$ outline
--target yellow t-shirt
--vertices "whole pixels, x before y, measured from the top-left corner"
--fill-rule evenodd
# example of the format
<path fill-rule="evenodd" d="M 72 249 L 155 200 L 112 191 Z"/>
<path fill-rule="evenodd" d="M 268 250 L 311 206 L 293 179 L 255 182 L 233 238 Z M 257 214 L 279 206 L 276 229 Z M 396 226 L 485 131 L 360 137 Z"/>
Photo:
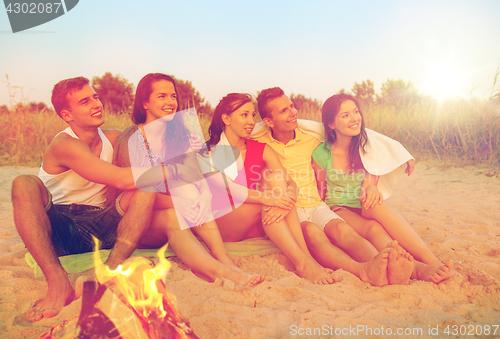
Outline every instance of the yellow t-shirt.
<path fill-rule="evenodd" d="M 295 129 L 295 138 L 285 144 L 273 138 L 271 130 L 257 139 L 259 142 L 266 143 L 276 152 L 283 166 L 287 169 L 290 176 L 295 182 L 299 189 L 299 193 L 296 205 L 298 207 L 314 207 L 321 203 L 321 200 L 317 190 L 317 186 L 313 168 L 312 167 L 311 157 L 313 150 L 321 143 L 318 139 L 311 135 L 303 133 L 299 129 Z"/>

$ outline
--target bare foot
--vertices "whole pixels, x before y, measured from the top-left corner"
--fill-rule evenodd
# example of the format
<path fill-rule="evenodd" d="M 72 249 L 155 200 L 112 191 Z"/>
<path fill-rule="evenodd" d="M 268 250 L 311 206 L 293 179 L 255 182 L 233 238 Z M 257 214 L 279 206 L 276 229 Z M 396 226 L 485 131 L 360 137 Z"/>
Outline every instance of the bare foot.
<path fill-rule="evenodd" d="M 265 280 L 265 275 L 252 275 L 244 273 L 237 272 L 231 269 L 234 272 L 230 272 L 221 278 L 224 280 L 224 285 L 228 286 L 231 289 L 239 290 L 244 289 L 252 288 L 257 285 L 261 283 Z"/>
<path fill-rule="evenodd" d="M 239 267 L 235 265 L 231 258 L 227 255 L 223 255 L 218 257 L 213 257 L 217 260 L 236 271 L 236 272 L 243 273 L 243 272 Z"/>
<path fill-rule="evenodd" d="M 315 261 L 310 260 L 306 260 L 304 264 L 296 267 L 297 273 L 300 277 L 304 278 L 315 284 L 323 285 L 332 284 L 336 282 L 340 281 L 340 277 L 335 277 L 330 274 L 334 271 L 332 269 L 328 269 L 323 267 Z"/>
<path fill-rule="evenodd" d="M 414 269 L 413 257 L 394 241 L 390 247 L 388 267 L 387 275 L 389 284 L 409 284 L 410 278 Z"/>
<path fill-rule="evenodd" d="M 449 262 L 445 265 L 428 265 L 420 263 L 416 266 L 416 279 L 426 281 L 432 282 L 436 284 L 441 282 L 449 278 L 452 272 L 453 264 Z"/>
<path fill-rule="evenodd" d="M 387 270 L 388 264 L 388 260 L 390 248 L 386 248 L 379 252 L 370 262 L 362 263 L 361 269 L 358 276 L 363 282 L 367 282 L 374 286 L 384 286 L 388 284 Z"/>
<path fill-rule="evenodd" d="M 35 322 L 40 320 L 43 318 L 50 318 L 56 316 L 62 308 L 74 301 L 75 295 L 74 291 L 67 278 L 60 281 L 58 281 L 54 284 L 49 286 L 46 297 L 35 302 L 32 308 L 25 313 L 27 319 L 31 322 Z"/>

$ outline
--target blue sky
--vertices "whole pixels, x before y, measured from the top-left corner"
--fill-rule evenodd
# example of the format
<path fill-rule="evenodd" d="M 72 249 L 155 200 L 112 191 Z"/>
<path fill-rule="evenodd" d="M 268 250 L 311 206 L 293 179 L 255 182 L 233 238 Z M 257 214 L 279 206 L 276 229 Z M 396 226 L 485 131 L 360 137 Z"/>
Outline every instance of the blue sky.
<path fill-rule="evenodd" d="M 487 97 L 491 94 L 494 76 L 500 64 L 500 0 L 460 1 L 271 1 L 159 1 L 155 0 L 133 1 L 112 1 L 81 0 L 73 10 L 50 22 L 23 32 L 12 34 L 6 11 L 0 10 L 0 81 L 8 74 L 11 85 L 23 86 L 23 93 L 29 100 L 50 103 L 50 93 L 54 84 L 62 79 L 81 75 L 91 78 L 109 72 L 121 75 L 135 85 L 148 72 L 162 72 L 190 82 L 214 107 L 225 94 L 232 92 L 246 92 L 253 94 L 266 87 L 280 86 L 288 93 L 298 93 L 323 101 L 342 88 L 350 90 L 355 83 L 368 79 L 374 81 L 376 92 L 387 79 L 401 79 L 412 82 L 421 92 L 439 98 L 457 95 Z M 0 105 L 9 104 L 9 93 L 3 81 L 0 85 Z M 18 90 L 14 101 L 21 99 Z"/>

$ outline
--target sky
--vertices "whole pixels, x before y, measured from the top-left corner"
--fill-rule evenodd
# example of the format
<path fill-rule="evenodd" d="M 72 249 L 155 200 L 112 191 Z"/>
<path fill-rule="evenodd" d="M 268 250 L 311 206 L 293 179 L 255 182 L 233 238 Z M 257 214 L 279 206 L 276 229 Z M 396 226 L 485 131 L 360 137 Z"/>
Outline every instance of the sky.
<path fill-rule="evenodd" d="M 71 11 L 49 22 L 22 32 L 12 33 L 6 11 L 0 11 L 0 105 L 10 105 L 23 100 L 50 103 L 51 89 L 60 80 L 76 76 L 95 77 L 108 72 L 121 75 L 135 86 L 146 73 L 162 72 L 190 82 L 213 107 L 229 92 L 245 92 L 254 95 L 263 89 L 280 85 L 287 94 L 300 94 L 323 101 L 343 88 L 349 92 L 357 81 L 372 80 L 377 93 L 388 79 L 409 81 L 422 93 L 441 99 L 458 96 L 487 98 L 500 90 L 500 81 L 493 87 L 494 78 L 500 67 L 500 0 L 451 1 L 428 0 L 408 1 L 383 0 L 371 1 L 304 1 L 288 0 L 222 1 L 164 0 L 120 1 L 81 0 Z M 7 74 L 11 88 L 7 87 Z"/>

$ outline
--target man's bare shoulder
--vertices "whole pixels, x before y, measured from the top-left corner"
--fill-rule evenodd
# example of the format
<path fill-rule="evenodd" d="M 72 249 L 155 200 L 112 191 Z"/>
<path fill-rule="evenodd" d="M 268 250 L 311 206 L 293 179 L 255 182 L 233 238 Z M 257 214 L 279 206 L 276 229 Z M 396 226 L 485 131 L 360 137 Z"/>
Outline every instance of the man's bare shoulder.
<path fill-rule="evenodd" d="M 65 158 L 66 159 L 87 153 L 91 153 L 91 151 L 87 144 L 79 139 L 73 137 L 66 133 L 61 133 L 56 135 L 47 148 L 43 158 L 43 168 L 47 173 L 56 174 L 61 173 L 69 168 L 63 164 Z"/>
<path fill-rule="evenodd" d="M 60 134 L 56 135 L 49 145 L 47 149 L 47 153 L 50 152 L 56 152 L 60 151 L 69 150 L 75 147 L 86 145 L 88 148 L 88 145 L 84 143 L 84 142 L 77 138 L 75 138 L 70 135 L 66 133 L 58 133 Z"/>

